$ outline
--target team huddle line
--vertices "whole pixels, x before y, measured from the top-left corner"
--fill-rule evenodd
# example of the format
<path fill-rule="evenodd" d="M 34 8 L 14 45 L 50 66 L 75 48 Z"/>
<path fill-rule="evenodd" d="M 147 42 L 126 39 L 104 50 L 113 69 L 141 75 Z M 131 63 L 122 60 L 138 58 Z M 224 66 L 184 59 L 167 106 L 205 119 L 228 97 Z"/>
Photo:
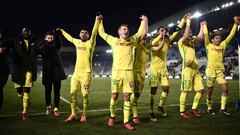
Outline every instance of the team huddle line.
<path fill-rule="evenodd" d="M 129 122 L 131 109 L 133 116 L 133 121 L 135 125 L 140 125 L 141 121 L 138 115 L 139 110 L 138 101 L 144 87 L 147 59 L 151 54 L 150 74 L 149 83 L 150 88 L 149 97 L 149 115 L 151 121 L 157 121 L 154 110 L 156 93 L 159 84 L 162 90 L 159 103 L 157 109 L 163 117 L 168 115 L 164 109 L 164 105 L 170 91 L 167 69 L 167 61 L 166 57 L 170 44 L 182 30 L 184 35 L 178 40 L 178 46 L 182 61 L 181 83 L 179 99 L 179 115 L 185 119 L 191 119 L 191 117 L 185 109 L 187 97 L 190 91 L 195 90 L 196 93 L 193 102 L 191 112 L 196 117 L 201 117 L 201 113 L 197 109 L 201 98 L 205 91 L 203 83 L 203 79 L 198 69 L 199 64 L 196 55 L 195 45 L 200 42 L 204 42 L 207 54 L 206 82 L 207 84 L 207 110 L 210 115 L 215 115 L 212 106 L 212 96 L 214 85 L 216 81 L 222 88 L 220 112 L 227 116 L 232 115 L 227 111 L 226 106 L 228 95 L 228 86 L 224 76 L 224 53 L 229 43 L 234 36 L 240 23 L 240 17 L 237 16 L 233 18 L 234 22 L 231 32 L 223 41 L 220 33 L 214 33 L 209 35 L 207 21 L 200 22 L 200 27 L 198 35 L 196 37 L 192 35 L 191 27 L 192 13 L 186 13 L 178 25 L 178 30 L 169 34 L 165 26 L 159 26 L 157 29 L 157 35 L 147 42 L 148 24 L 148 18 L 144 15 L 140 16 L 141 22 L 138 31 L 132 36 L 129 35 L 128 24 L 123 24 L 118 27 L 118 37 L 115 37 L 105 32 L 103 20 L 103 16 L 99 13 L 96 17 L 91 36 L 88 30 L 84 28 L 80 30 L 79 38 L 75 38 L 59 27 L 53 32 L 47 32 L 44 36 L 44 40 L 38 40 L 32 36 L 31 30 L 27 28 L 23 28 L 20 36 L 10 40 L 1 40 L 0 49 L 1 57 L 5 58 L 9 48 L 13 49 L 12 78 L 19 97 L 22 98 L 23 105 L 22 120 L 28 120 L 28 113 L 30 102 L 30 90 L 37 77 L 36 62 L 37 56 L 41 55 L 43 60 L 43 77 L 42 82 L 45 88 L 45 92 L 46 110 L 45 115 L 49 115 L 52 111 L 56 117 L 60 117 L 59 104 L 60 98 L 61 80 L 67 79 L 63 68 L 59 52 L 62 43 L 60 36 L 62 36 L 76 47 L 76 60 L 74 72 L 71 78 L 70 86 L 71 105 L 71 113 L 65 121 L 66 123 L 76 121 L 77 119 L 77 92 L 81 89 L 82 99 L 82 114 L 80 120 L 82 122 L 86 122 L 90 90 L 90 86 L 92 79 L 92 60 L 96 42 L 96 36 L 98 35 L 109 44 L 112 50 L 113 59 L 111 81 L 111 89 L 112 93 L 109 106 L 110 114 L 107 124 L 110 128 L 115 125 L 115 117 L 119 92 L 123 92 L 124 103 L 123 104 L 123 127 L 129 130 L 137 129 Z M 52 86 L 54 91 L 54 109 L 51 105 L 51 100 Z M 5 75 L 6 79 L 8 76 L 8 71 Z"/>

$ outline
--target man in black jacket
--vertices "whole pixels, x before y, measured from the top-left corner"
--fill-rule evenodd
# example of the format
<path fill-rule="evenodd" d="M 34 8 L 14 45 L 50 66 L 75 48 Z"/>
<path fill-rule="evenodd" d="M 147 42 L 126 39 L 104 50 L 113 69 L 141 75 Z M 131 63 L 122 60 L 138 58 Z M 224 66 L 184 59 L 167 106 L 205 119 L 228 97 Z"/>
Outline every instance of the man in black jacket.
<path fill-rule="evenodd" d="M 3 90 L 4 86 L 6 83 L 8 79 L 9 71 L 9 69 L 7 61 L 7 57 L 8 49 L 5 47 L 1 47 L 2 46 L 6 43 L 5 41 L 7 40 L 4 40 L 2 30 L 0 29 L 0 109 L 1 111 L 3 100 Z"/>
<path fill-rule="evenodd" d="M 23 100 L 23 105 L 22 120 L 26 120 L 28 119 L 28 115 L 27 115 L 30 103 L 29 101 L 30 99 L 30 88 L 32 87 L 33 81 L 35 81 L 37 77 L 35 49 L 36 49 L 35 40 L 33 37 L 29 28 L 23 28 L 21 32 L 21 35 L 9 41 L 10 43 L 11 44 L 7 45 L 8 48 L 12 48 L 13 52 L 12 76 L 12 80 L 15 84 L 15 86 L 16 90 L 17 88 L 18 94 Z"/>
<path fill-rule="evenodd" d="M 46 109 L 45 115 L 50 115 L 51 111 L 51 99 L 52 87 L 54 87 L 54 114 L 57 118 L 58 117 L 60 116 L 59 109 L 60 94 L 61 84 L 61 80 L 67 79 L 66 78 L 66 77 L 61 60 L 59 52 L 61 45 L 61 41 L 57 32 L 46 32 L 44 36 L 44 40 L 39 43 L 38 45 L 40 53 L 41 54 L 43 59 L 42 77 L 42 83 L 45 87 L 45 99 L 47 108 Z"/>

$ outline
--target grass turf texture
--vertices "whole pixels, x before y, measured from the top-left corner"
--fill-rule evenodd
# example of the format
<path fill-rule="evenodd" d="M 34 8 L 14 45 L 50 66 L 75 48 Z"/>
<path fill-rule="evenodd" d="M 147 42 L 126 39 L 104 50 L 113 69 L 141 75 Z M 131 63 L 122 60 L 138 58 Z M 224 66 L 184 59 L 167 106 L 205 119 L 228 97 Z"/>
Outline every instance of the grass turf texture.
<path fill-rule="evenodd" d="M 235 111 L 234 101 L 239 98 L 238 96 L 239 84 L 238 80 L 234 80 L 228 81 L 229 89 L 229 97 L 227 107 L 233 117 L 226 117 L 219 113 L 220 106 L 221 88 L 216 84 L 213 95 L 213 108 L 216 114 L 215 116 L 209 116 L 206 111 L 206 96 L 204 95 L 201 100 L 200 104 L 198 108 L 202 113 L 202 118 L 194 118 L 192 114 L 192 120 L 185 120 L 179 116 L 179 111 L 180 79 L 170 79 L 170 92 L 165 106 L 168 116 L 163 118 L 157 112 L 156 107 L 155 109 L 158 119 L 157 123 L 150 121 L 148 113 L 149 113 L 149 89 L 148 80 L 146 80 L 142 94 L 139 100 L 139 115 L 143 124 L 136 127 L 137 131 L 130 132 L 122 128 L 123 114 L 121 108 L 123 104 L 123 97 L 120 93 L 117 109 L 118 108 L 116 116 L 116 125 L 111 128 L 107 126 L 107 121 L 109 117 L 109 103 L 111 95 L 110 78 L 95 78 L 93 79 L 87 116 L 87 122 L 83 124 L 80 121 L 81 111 L 78 112 L 78 120 L 73 123 L 69 123 L 65 124 L 64 121 L 70 113 L 70 105 L 62 100 L 60 102 L 60 110 L 62 113 L 58 119 L 52 114 L 48 117 L 43 115 L 45 110 L 44 89 L 41 83 L 41 78 L 39 77 L 31 91 L 31 104 L 29 114 L 29 121 L 21 121 L 22 104 L 22 100 L 17 97 L 16 89 L 13 88 L 13 83 L 9 81 L 5 87 L 4 92 L 4 101 L 2 109 L 0 113 L 0 135 L 10 135 L 8 134 L 17 135 L 45 135 L 52 134 L 50 135 L 85 134 L 133 134 L 144 135 L 159 134 L 163 135 L 167 134 L 184 135 L 188 134 L 191 135 L 201 135 L 205 134 L 218 135 L 237 135 L 240 133 L 239 129 L 240 123 L 240 112 Z M 71 102 L 69 91 L 70 87 L 70 79 L 62 81 L 61 97 Z M 195 92 L 192 91 L 187 98 L 187 104 L 186 109 L 190 110 Z M 80 92 L 77 97 L 78 101 L 78 107 L 82 109 L 82 98 Z M 154 105 L 158 105 L 161 89 L 159 87 Z"/>

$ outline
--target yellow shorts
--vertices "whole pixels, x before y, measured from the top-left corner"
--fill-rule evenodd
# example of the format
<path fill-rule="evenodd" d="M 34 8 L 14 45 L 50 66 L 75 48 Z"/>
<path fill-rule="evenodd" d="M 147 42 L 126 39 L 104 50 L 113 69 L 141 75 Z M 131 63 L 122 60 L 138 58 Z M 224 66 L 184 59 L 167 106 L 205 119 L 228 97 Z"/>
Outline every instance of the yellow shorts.
<path fill-rule="evenodd" d="M 206 76 L 207 86 L 209 87 L 214 86 L 215 80 L 216 82 L 216 79 L 218 84 L 222 84 L 227 83 L 225 79 L 224 70 L 218 70 L 208 69 L 207 67 L 206 72 Z"/>
<path fill-rule="evenodd" d="M 197 70 L 199 69 L 193 69 L 188 67 L 184 67 L 186 68 L 182 69 L 182 74 L 181 87 L 181 91 L 190 91 L 194 89 L 196 91 L 203 90 L 204 88 L 203 80 L 201 75 L 199 71 Z"/>
<path fill-rule="evenodd" d="M 160 83 L 160 86 L 169 86 L 168 76 L 167 69 L 168 68 L 165 68 L 161 69 L 151 69 L 150 72 L 150 78 L 149 85 L 152 87 L 158 87 L 158 83 Z"/>
<path fill-rule="evenodd" d="M 144 86 L 145 78 L 145 74 L 142 72 L 138 71 L 134 71 L 134 86 L 135 84 L 134 91 L 136 93 L 141 93 Z"/>
<path fill-rule="evenodd" d="M 134 89 L 134 84 L 133 71 L 131 70 L 112 70 L 111 87 L 112 93 L 120 93 L 118 92 L 123 91 L 123 93 L 133 93 Z"/>
<path fill-rule="evenodd" d="M 74 73 L 71 79 L 71 89 L 70 94 L 77 92 L 78 90 L 82 90 L 80 91 L 84 94 L 89 94 L 90 90 L 90 85 L 92 78 L 92 73 L 90 72 L 82 72 L 78 73 Z"/>
<path fill-rule="evenodd" d="M 25 84 L 24 85 L 20 85 L 16 83 L 14 84 L 15 88 L 24 87 L 32 87 L 32 73 L 28 71 L 25 76 L 26 77 Z"/>

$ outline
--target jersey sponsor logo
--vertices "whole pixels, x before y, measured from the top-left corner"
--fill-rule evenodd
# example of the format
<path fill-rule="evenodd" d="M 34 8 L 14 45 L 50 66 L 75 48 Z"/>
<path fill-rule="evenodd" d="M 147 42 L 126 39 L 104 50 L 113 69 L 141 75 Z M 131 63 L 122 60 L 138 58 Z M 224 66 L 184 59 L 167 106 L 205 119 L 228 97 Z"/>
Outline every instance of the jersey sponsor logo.
<path fill-rule="evenodd" d="M 86 50 L 86 47 L 77 47 L 78 50 Z"/>
<path fill-rule="evenodd" d="M 130 46 L 131 44 L 131 42 L 130 41 L 126 41 L 124 42 L 119 41 L 115 44 L 118 46 Z"/>
<path fill-rule="evenodd" d="M 222 52 L 223 50 L 223 48 L 211 48 L 212 51 L 218 52 Z"/>

